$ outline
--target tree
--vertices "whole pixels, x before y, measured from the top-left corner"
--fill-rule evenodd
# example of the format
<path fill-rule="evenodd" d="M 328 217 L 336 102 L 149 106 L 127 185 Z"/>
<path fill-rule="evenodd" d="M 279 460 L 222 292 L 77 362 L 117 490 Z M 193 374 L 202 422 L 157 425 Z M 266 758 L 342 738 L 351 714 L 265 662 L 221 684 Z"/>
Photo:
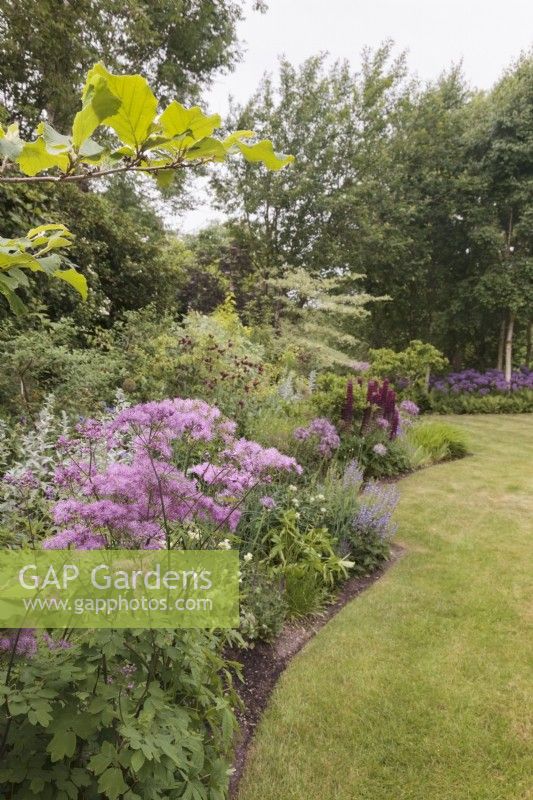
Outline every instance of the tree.
<path fill-rule="evenodd" d="M 481 233 L 492 245 L 489 258 L 475 292 L 484 307 L 495 313 L 497 329 L 493 338 L 498 341 L 498 367 L 504 365 L 506 380 L 510 383 L 513 357 L 513 347 L 517 326 L 521 325 L 526 344 L 524 353 L 531 352 L 531 323 L 533 303 L 533 196 L 531 178 L 533 174 L 533 55 L 522 57 L 486 97 L 480 98 L 476 112 L 476 125 L 472 127 L 468 142 L 471 159 L 471 170 L 480 180 L 482 187 L 481 201 L 486 209 L 486 227 Z"/>
<path fill-rule="evenodd" d="M 272 137 L 296 157 L 294 169 L 281 175 L 259 175 L 242 165 L 232 164 L 213 179 L 219 204 L 240 222 L 255 264 L 264 278 L 277 274 L 285 264 L 306 269 L 311 272 L 339 267 L 352 269 L 356 274 L 365 271 L 358 249 L 362 237 L 374 242 L 381 236 L 365 203 L 372 185 L 366 182 L 370 167 L 379 169 L 380 144 L 400 103 L 404 66 L 402 58 L 391 63 L 391 45 L 386 45 L 373 54 L 365 53 L 361 74 L 353 74 L 347 61 L 329 64 L 325 54 L 309 58 L 298 70 L 283 58 L 280 65 L 279 86 L 268 75 L 245 107 L 234 107 L 231 116 L 231 126 L 249 127 L 253 119 L 261 135 Z"/>
<path fill-rule="evenodd" d="M 223 162 L 233 153 L 239 153 L 254 164 L 263 163 L 268 169 L 277 170 L 294 160 L 292 156 L 277 156 L 269 140 L 250 144 L 251 130 L 238 130 L 221 140 L 211 135 L 221 123 L 219 115 L 206 116 L 198 107 L 186 108 L 174 100 L 159 114 L 158 102 L 145 79 L 138 75 L 116 76 L 98 62 L 88 73 L 82 96 L 82 108 L 74 117 L 70 135 L 61 134 L 46 122 L 39 123 L 35 141 L 22 140 L 16 123 L 0 130 L 0 153 L 3 157 L 0 184 L 85 184 L 89 181 L 115 175 L 133 174 L 153 176 L 161 186 L 169 186 L 178 170 L 214 162 Z M 71 233 L 62 225 L 44 225 L 32 230 L 23 238 L 0 241 L 0 290 L 15 311 L 21 311 L 21 300 L 15 291 L 29 283 L 24 270 L 39 271 L 69 282 L 85 297 L 87 289 L 85 278 L 78 273 L 67 260 L 67 269 L 61 268 L 65 261 L 64 249 L 72 245 Z M 103 128 L 107 133 L 100 144 L 96 137 Z"/>
<path fill-rule="evenodd" d="M 67 0 L 59 4 L 56 0 L 0 0 L 0 99 L 13 119 L 19 122 L 23 130 L 30 132 L 45 111 L 49 123 L 62 132 L 66 130 L 77 108 L 78 96 L 85 74 L 95 61 L 103 60 L 111 70 L 144 73 L 164 104 L 177 94 L 185 101 L 197 99 L 202 88 L 217 72 L 231 69 L 240 56 L 235 27 L 244 14 L 245 0 L 111 0 Z M 264 9 L 264 3 L 256 2 L 254 7 Z"/>

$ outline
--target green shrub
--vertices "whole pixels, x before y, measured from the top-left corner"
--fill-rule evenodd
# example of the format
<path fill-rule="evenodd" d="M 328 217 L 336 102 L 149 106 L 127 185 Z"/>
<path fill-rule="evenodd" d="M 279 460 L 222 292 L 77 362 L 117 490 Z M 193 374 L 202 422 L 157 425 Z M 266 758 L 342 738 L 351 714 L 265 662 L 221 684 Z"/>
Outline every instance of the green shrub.
<path fill-rule="evenodd" d="M 437 392 L 431 392 L 429 396 L 431 411 L 438 413 L 472 414 L 523 413 L 533 413 L 533 390 L 525 389 L 507 393 L 489 394 L 483 396 L 471 394 L 443 395 Z"/>
<path fill-rule="evenodd" d="M 467 438 L 463 430 L 449 423 L 440 420 L 428 419 L 423 419 L 411 427 L 406 435 L 408 442 L 418 448 L 422 448 L 431 460 L 432 463 L 464 457 L 469 451 Z"/>
<path fill-rule="evenodd" d="M 315 416 L 322 416 L 326 417 L 336 424 L 341 420 L 343 410 L 346 400 L 347 383 L 350 376 L 342 376 L 332 372 L 324 372 L 317 377 L 315 390 L 309 400 L 316 412 Z M 359 385 L 352 375 L 354 402 L 354 414 L 356 418 L 360 418 L 366 405 L 366 385 Z"/>

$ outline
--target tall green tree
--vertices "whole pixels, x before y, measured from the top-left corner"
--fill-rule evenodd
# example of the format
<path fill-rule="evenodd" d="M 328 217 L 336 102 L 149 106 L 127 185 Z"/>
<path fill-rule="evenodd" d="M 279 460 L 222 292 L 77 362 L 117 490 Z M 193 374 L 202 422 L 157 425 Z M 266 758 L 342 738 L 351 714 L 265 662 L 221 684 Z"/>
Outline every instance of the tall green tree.
<path fill-rule="evenodd" d="M 85 73 L 95 61 L 103 60 L 109 68 L 124 72 L 139 72 L 145 75 L 164 103 L 176 95 L 184 102 L 197 99 L 201 90 L 217 72 L 232 69 L 241 54 L 235 27 L 245 12 L 246 0 L 63 0 L 0 0 L 0 98 L 12 119 L 19 121 L 25 130 L 33 128 L 44 111 L 52 125 L 63 133 L 77 109 L 79 92 Z M 264 2 L 254 2 L 254 8 L 264 8 Z"/>

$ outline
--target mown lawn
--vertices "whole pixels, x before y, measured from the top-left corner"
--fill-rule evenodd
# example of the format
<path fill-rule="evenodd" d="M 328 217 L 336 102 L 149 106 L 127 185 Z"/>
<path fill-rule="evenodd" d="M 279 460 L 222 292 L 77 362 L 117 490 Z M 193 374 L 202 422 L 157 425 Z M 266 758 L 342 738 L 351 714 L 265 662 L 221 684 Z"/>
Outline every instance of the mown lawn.
<path fill-rule="evenodd" d="M 523 800 L 533 797 L 532 727 L 533 659 L 531 628 L 533 565 L 533 415 L 458 417 L 452 420 L 468 430 L 474 456 L 425 470 L 401 481 L 400 538 L 408 552 L 371 590 L 351 603 L 313 639 L 282 677 L 257 735 L 238 800 Z"/>

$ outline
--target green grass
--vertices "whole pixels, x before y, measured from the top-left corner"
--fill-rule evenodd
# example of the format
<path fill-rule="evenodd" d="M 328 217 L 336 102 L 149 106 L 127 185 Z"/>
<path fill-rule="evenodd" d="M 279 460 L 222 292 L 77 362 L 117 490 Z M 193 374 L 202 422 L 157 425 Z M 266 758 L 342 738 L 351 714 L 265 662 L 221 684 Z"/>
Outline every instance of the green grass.
<path fill-rule="evenodd" d="M 474 456 L 426 469 L 401 481 L 400 540 L 408 550 L 401 560 L 365 594 L 353 601 L 311 641 L 283 675 L 259 729 L 241 786 L 239 800 L 521 800 L 532 797 L 531 702 L 533 687 L 531 638 L 531 607 L 533 506 L 533 416 L 493 416 L 450 418 L 467 431 Z"/>

